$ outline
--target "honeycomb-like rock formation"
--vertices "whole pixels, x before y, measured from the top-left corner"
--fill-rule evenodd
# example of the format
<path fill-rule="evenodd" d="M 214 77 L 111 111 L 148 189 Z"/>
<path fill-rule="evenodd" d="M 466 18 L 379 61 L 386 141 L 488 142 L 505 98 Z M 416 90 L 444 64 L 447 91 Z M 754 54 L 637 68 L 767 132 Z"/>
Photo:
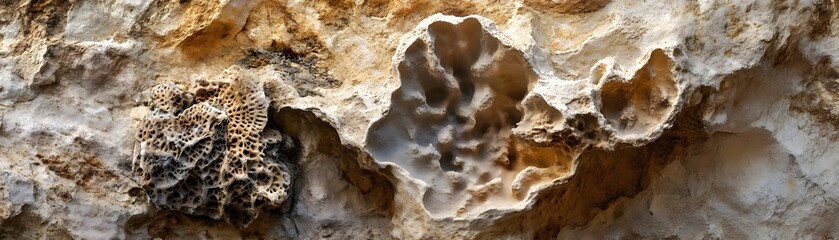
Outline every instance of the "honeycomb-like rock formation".
<path fill-rule="evenodd" d="M 249 225 L 263 210 L 280 206 L 286 201 L 291 180 L 285 154 L 293 144 L 275 129 L 266 129 L 269 104 L 258 81 L 237 76 L 235 67 L 227 73 L 229 81 L 198 81 L 187 91 L 171 82 L 158 85 L 147 91 L 145 104 L 149 109 L 148 114 L 138 128 L 136 137 L 138 142 L 135 152 L 134 168 L 152 203 L 164 209 L 176 210 L 191 214 L 208 216 L 217 219 L 222 218 L 235 226 L 242 227 Z"/>

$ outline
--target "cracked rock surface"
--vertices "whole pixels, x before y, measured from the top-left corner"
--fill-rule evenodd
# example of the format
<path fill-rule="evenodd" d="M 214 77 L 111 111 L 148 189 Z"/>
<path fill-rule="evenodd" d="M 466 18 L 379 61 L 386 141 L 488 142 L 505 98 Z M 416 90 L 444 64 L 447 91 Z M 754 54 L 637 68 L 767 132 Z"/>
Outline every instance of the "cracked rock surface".
<path fill-rule="evenodd" d="M 421 1 L 138 0 L 25 0 L 0 2 L 0 239 L 568 239 L 591 238 L 827 239 L 839 237 L 839 123 L 839 5 L 833 0 L 769 1 L 633 1 L 615 0 Z"/>

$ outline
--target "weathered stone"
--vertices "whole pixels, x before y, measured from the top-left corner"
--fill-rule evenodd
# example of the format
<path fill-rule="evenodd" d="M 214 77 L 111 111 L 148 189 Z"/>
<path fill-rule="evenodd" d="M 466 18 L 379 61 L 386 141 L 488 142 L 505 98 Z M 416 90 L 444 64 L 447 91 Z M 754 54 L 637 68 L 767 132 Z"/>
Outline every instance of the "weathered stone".
<path fill-rule="evenodd" d="M 239 0 L 125 1 L 0 0 L 0 239 L 299 238 L 445 239 L 710 238 L 749 239 L 839 238 L 834 212 L 839 211 L 839 59 L 839 8 L 835 1 L 639 1 L 619 0 L 315 1 Z"/>

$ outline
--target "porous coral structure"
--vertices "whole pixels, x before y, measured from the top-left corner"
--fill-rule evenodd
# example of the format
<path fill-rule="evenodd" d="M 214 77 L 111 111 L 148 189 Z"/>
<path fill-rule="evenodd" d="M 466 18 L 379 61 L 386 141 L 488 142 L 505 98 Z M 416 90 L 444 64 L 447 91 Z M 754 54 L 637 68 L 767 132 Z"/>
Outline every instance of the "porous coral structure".
<path fill-rule="evenodd" d="M 187 92 L 172 82 L 157 85 L 145 93 L 145 105 L 151 110 L 139 126 L 136 137 L 138 142 L 135 150 L 134 169 L 141 179 L 141 183 L 152 203 L 163 209 L 176 210 L 195 215 L 204 215 L 216 219 L 222 218 L 237 227 L 244 227 L 250 224 L 262 210 L 281 206 L 286 201 L 291 180 L 285 153 L 292 148 L 292 142 L 287 140 L 275 129 L 265 129 L 268 121 L 267 114 L 270 102 L 265 96 L 260 82 L 238 76 L 235 67 L 227 72 L 227 80 L 211 81 L 198 80 Z"/>

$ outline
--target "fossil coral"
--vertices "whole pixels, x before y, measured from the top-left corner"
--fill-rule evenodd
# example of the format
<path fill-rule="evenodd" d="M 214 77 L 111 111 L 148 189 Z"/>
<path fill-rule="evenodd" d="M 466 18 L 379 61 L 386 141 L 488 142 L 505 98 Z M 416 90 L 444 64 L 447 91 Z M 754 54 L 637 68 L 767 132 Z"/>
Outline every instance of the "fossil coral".
<path fill-rule="evenodd" d="M 257 81 L 235 75 L 236 67 L 229 71 L 229 81 L 197 81 L 190 91 L 185 91 L 171 82 L 155 86 L 146 93 L 146 103 L 150 111 L 138 128 L 134 169 L 141 178 L 142 184 L 152 202 L 162 208 L 182 211 L 190 214 L 203 215 L 218 219 L 222 218 L 234 225 L 242 227 L 249 225 L 264 209 L 278 207 L 286 201 L 291 180 L 285 154 L 293 143 L 273 129 L 266 129 L 269 101 L 264 95 L 261 84 Z"/>

